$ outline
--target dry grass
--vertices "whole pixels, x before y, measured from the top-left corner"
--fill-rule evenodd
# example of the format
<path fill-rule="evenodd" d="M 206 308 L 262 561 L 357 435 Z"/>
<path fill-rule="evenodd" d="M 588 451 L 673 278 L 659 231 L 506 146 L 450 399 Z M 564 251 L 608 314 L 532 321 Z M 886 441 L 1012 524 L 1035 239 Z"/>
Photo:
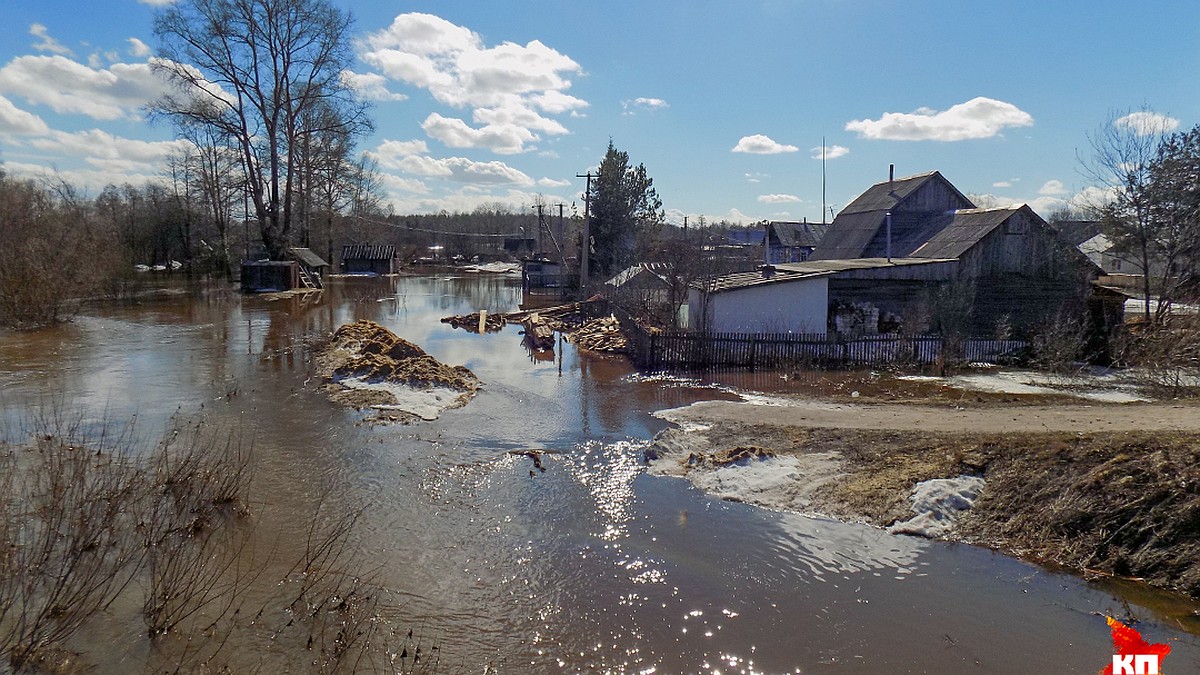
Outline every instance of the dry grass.
<path fill-rule="evenodd" d="M 158 444 L 147 450 L 130 427 L 87 434 L 79 416 L 68 422 L 56 412 L 34 420 L 31 444 L 20 446 L 0 445 L 0 660 L 15 672 L 83 672 L 90 660 L 79 637 L 94 622 L 110 621 L 104 612 L 116 602 L 140 606 L 150 657 L 145 668 L 160 672 L 436 672 L 436 649 L 419 664 L 407 652 L 414 647 L 384 621 L 388 594 L 373 584 L 352 546 L 360 509 L 337 509 L 325 498 L 316 505 L 304 553 L 282 580 L 267 571 L 289 566 L 274 553 L 254 551 L 253 468 L 251 447 L 235 434 L 192 420 L 176 420 Z"/>

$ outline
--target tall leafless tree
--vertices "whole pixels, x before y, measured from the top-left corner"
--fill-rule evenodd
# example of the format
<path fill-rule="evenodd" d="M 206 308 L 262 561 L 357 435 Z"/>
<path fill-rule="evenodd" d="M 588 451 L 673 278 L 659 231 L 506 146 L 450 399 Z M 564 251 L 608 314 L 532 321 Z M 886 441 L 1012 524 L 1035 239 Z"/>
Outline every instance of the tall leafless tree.
<path fill-rule="evenodd" d="M 1100 217 L 1105 233 L 1113 240 L 1118 251 L 1124 253 L 1139 270 L 1144 301 L 1144 313 L 1147 323 L 1154 318 L 1152 299 L 1155 257 L 1156 220 L 1153 216 L 1151 189 L 1152 169 L 1160 147 L 1171 129 L 1170 119 L 1143 108 L 1139 110 L 1113 113 L 1104 124 L 1088 136 L 1092 155 L 1079 157 L 1085 176 L 1102 188 L 1095 202 L 1086 206 Z"/>
<path fill-rule="evenodd" d="M 330 128 L 341 128 L 352 134 L 364 131 L 365 106 L 357 101 L 343 75 L 351 60 L 349 44 L 350 15 L 324 0 L 182 0 L 161 11 L 155 19 L 155 32 L 160 46 L 156 66 L 175 86 L 174 92 L 155 102 L 154 111 L 177 121 L 208 125 L 236 141 L 250 198 L 259 223 L 263 244 L 270 256 L 279 257 L 290 243 L 298 192 L 303 174 L 301 155 L 312 111 L 322 108 L 337 111 L 337 118 L 324 120 Z"/>

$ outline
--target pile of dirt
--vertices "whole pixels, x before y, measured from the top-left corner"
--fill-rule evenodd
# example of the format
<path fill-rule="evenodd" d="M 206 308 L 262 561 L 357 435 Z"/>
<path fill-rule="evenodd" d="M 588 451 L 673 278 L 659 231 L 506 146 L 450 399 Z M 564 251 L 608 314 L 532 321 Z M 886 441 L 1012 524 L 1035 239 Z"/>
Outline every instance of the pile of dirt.
<path fill-rule="evenodd" d="M 628 352 L 628 342 L 621 329 L 620 323 L 615 317 L 609 316 L 588 321 L 568 335 L 568 339 L 575 343 L 579 348 L 595 352 L 624 353 Z"/>
<path fill-rule="evenodd" d="M 387 329 L 370 320 L 361 320 L 338 328 L 330 342 L 317 356 L 317 372 L 329 382 L 332 397 L 338 402 L 358 408 L 398 405 L 395 393 L 384 388 L 371 388 L 365 385 L 380 384 L 403 385 L 417 390 L 448 389 L 461 394 L 451 407 L 465 404 L 479 388 L 479 380 L 470 370 L 462 366 L 448 366 L 427 353 L 420 347 L 397 336 Z"/>

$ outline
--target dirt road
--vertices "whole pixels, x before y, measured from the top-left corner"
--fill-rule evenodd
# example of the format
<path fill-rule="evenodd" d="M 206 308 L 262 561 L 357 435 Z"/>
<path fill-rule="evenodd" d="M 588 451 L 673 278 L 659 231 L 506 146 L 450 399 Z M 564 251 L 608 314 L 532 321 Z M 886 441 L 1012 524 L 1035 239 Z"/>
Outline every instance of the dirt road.
<path fill-rule="evenodd" d="M 911 404 L 840 404 L 800 399 L 782 399 L 768 404 L 753 402 L 707 401 L 660 413 L 668 421 L 713 424 L 736 422 L 794 427 L 900 431 L 987 433 L 1075 432 L 1089 433 L 1166 430 L 1200 432 L 1200 406 L 1167 403 L 1034 406 L 993 406 L 973 408 Z"/>

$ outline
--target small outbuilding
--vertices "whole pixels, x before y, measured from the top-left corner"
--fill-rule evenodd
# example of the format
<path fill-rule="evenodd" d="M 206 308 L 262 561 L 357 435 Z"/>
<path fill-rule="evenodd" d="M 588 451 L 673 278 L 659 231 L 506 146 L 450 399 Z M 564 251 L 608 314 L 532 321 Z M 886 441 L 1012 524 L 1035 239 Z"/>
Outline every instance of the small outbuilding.
<path fill-rule="evenodd" d="M 371 275 L 376 276 L 391 275 L 397 273 L 397 256 L 395 244 L 382 245 L 358 244 L 344 246 L 342 250 L 342 273 L 353 275 Z"/>

